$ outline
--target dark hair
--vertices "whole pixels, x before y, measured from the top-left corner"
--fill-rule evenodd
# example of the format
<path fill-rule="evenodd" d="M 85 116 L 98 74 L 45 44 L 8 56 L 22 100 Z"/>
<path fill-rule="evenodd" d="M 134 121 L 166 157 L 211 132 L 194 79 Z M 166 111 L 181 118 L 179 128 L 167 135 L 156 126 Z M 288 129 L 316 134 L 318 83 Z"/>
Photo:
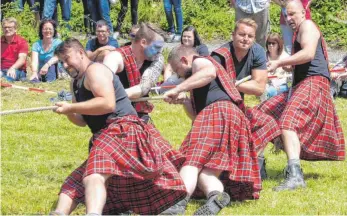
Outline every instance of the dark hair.
<path fill-rule="evenodd" d="M 58 56 L 65 54 L 66 51 L 71 48 L 77 49 L 81 49 L 85 51 L 83 45 L 77 39 L 73 38 L 67 38 L 67 39 L 63 41 L 63 42 L 59 44 L 55 50 L 54 54 Z"/>
<path fill-rule="evenodd" d="M 98 20 L 96 23 L 96 28 L 106 26 L 108 31 L 109 29 L 110 31 L 110 28 L 105 20 L 101 19 L 102 20 Z"/>
<path fill-rule="evenodd" d="M 183 36 L 183 33 L 187 31 L 192 31 L 194 36 L 194 43 L 193 47 L 196 47 L 202 44 L 201 40 L 197 31 L 195 27 L 191 26 L 187 26 L 187 27 L 183 29 L 181 36 L 181 44 L 183 44 L 182 40 Z"/>
<path fill-rule="evenodd" d="M 268 47 L 268 41 L 270 40 L 274 40 L 278 44 L 278 48 L 277 53 L 279 56 L 282 54 L 283 50 L 283 41 L 281 36 L 277 33 L 270 33 L 267 38 L 266 43 L 267 54 L 269 54 Z"/>
<path fill-rule="evenodd" d="M 160 33 L 161 29 L 160 29 L 156 26 L 150 23 L 141 23 L 138 31 L 136 34 L 134 41 L 137 42 L 141 40 L 141 39 L 145 39 L 148 43 L 150 43 L 155 40 L 157 36 L 161 36 L 162 37 Z"/>
<path fill-rule="evenodd" d="M 57 36 L 57 25 L 55 21 L 51 19 L 45 19 L 41 21 L 39 27 L 39 36 L 42 41 L 43 37 L 43 33 L 42 35 L 43 27 L 46 23 L 51 23 L 53 26 L 54 32 L 53 37 L 56 38 Z"/>

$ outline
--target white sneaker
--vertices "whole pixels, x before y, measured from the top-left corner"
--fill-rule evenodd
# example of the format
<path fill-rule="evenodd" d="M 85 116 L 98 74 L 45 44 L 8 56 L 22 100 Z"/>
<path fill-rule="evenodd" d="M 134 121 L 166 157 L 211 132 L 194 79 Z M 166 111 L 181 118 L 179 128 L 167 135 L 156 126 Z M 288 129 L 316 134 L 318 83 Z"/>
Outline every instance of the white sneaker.
<path fill-rule="evenodd" d="M 176 36 L 175 34 L 172 40 L 172 42 L 181 42 L 181 35 L 176 34 Z"/>
<path fill-rule="evenodd" d="M 119 37 L 120 33 L 116 31 L 116 32 L 113 33 L 113 38 L 116 39 Z"/>

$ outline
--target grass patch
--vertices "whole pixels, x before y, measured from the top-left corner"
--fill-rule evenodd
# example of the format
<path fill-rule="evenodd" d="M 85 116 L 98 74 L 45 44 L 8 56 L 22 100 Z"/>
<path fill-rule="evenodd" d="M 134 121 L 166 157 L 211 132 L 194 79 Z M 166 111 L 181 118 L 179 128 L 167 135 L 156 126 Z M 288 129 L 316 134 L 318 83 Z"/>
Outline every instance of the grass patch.
<path fill-rule="evenodd" d="M 80 128 L 70 123 L 64 115 L 58 115 L 50 111 L 1 116 L 1 214 L 47 214 L 54 208 L 60 187 L 67 176 L 87 158 L 88 150 L 88 142 L 91 134 L 88 128 Z M 308 188 L 301 190 L 286 192 L 276 193 L 271 190 L 282 178 L 282 170 L 287 161 L 284 154 L 275 155 L 270 153 L 271 146 L 268 146 L 265 153 L 269 178 L 263 182 L 263 189 L 259 200 L 240 203 L 233 203 L 220 213 L 225 215 L 282 214 L 295 214 L 316 215 L 320 214 L 347 215 L 347 176 L 347 162 L 302 162 Z M 155 109 L 151 116 L 156 126 L 165 138 L 177 149 L 190 128 L 191 123 L 180 105 L 169 105 L 162 102 L 154 102 Z M 9 110 L 52 105 L 48 98 L 56 96 L 48 94 L 29 92 L 4 87 L 1 91 L 1 110 Z M 43 83 L 36 85 L 25 83 L 16 83 L 19 85 L 32 86 L 54 91 L 67 90 L 69 85 L 67 80 L 60 80 L 51 84 Z M 347 129 L 347 100 L 338 98 L 335 102 L 339 117 L 346 135 Z M 190 201 L 186 214 L 192 214 L 202 203 L 201 201 Z M 251 106 L 257 104 L 258 100 L 253 97 L 246 97 L 246 103 Z M 85 213 L 82 205 L 74 214 L 81 214 Z"/>

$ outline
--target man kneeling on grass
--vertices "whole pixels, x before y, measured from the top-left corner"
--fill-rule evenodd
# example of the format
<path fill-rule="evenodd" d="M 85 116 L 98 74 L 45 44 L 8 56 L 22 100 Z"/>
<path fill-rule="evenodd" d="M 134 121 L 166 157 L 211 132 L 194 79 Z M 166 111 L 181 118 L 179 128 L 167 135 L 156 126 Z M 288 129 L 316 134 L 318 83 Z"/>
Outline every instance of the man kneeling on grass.
<path fill-rule="evenodd" d="M 261 187 L 261 182 L 256 153 L 249 122 L 244 113 L 245 109 L 242 98 L 234 85 L 235 77 L 225 71 L 223 67 L 210 57 L 199 57 L 194 48 L 185 47 L 181 46 L 173 50 L 169 56 L 169 62 L 175 71 L 182 77 L 191 76 L 171 90 L 164 93 L 165 101 L 171 103 L 183 103 L 187 113 L 193 120 L 192 128 L 180 147 L 180 151 L 187 157 L 181 169 L 180 174 L 188 191 L 188 197 L 161 214 L 184 214 L 189 197 L 192 196 L 198 185 L 207 198 L 207 202 L 193 214 L 198 215 L 215 215 L 230 203 L 230 199 L 238 200 L 258 198 Z M 191 91 L 190 100 L 186 100 L 184 91 Z"/>
<path fill-rule="evenodd" d="M 167 146 L 164 140 L 151 135 L 150 131 L 156 130 L 138 117 L 118 77 L 108 68 L 102 64 L 91 62 L 79 41 L 75 39 L 68 39 L 56 49 L 56 54 L 73 79 L 71 85 L 74 94 L 73 103 L 60 102 L 56 104 L 58 107 L 55 112 L 66 115 L 70 121 L 79 126 L 88 125 L 94 135 L 91 140 L 92 146 L 87 160 L 66 179 L 61 189 L 56 210 L 50 214 L 69 214 L 74 210 L 78 203 L 85 202 L 87 214 L 98 215 L 103 214 L 112 215 L 124 212 L 131 211 L 137 214 L 158 214 L 186 197 L 186 192 L 184 184 L 175 167 L 162 151 L 162 145 Z M 180 154 L 172 150 L 171 154 L 178 158 Z"/>

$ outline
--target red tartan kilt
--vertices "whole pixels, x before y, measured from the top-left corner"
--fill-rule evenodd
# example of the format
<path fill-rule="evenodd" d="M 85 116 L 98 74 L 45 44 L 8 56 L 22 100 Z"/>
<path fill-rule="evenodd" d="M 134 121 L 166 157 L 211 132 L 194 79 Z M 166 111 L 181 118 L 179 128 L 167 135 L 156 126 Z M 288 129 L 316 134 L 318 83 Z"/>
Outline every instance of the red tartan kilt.
<path fill-rule="evenodd" d="M 193 123 L 192 128 L 182 144 L 180 150 L 186 157 L 185 165 L 194 166 L 200 168 L 209 168 L 226 172 L 221 176 L 227 193 L 228 192 L 233 200 L 240 200 L 258 198 L 258 193 L 261 189 L 261 182 L 260 178 L 256 152 L 252 143 L 252 137 L 248 121 L 243 113 L 236 105 L 229 101 L 218 101 L 204 108 L 197 116 Z"/>
<path fill-rule="evenodd" d="M 269 142 L 274 140 L 277 137 L 281 135 L 281 131 L 278 125 L 276 120 L 271 116 L 254 108 L 247 108 L 246 112 L 246 116 L 249 121 L 250 121 L 252 134 L 255 148 L 256 151 L 259 152 L 263 151 Z"/>
<path fill-rule="evenodd" d="M 344 160 L 345 156 L 345 144 L 343 132 L 330 93 L 330 83 L 326 78 L 319 76 L 313 76 L 305 79 L 298 84 L 293 88 L 292 95 L 289 101 L 286 101 L 288 93 L 284 93 L 268 100 L 257 106 L 258 109 L 274 117 L 278 122 L 280 129 L 285 130 L 294 131 L 298 134 L 301 145 L 301 153 L 300 158 L 304 160 Z"/>
<path fill-rule="evenodd" d="M 78 202 L 84 202 L 84 187 L 82 181 L 85 176 L 97 173 L 109 174 L 114 175 L 108 180 L 107 193 L 107 200 L 102 214 L 115 214 L 130 210 L 138 214 L 158 214 L 187 196 L 184 184 L 175 166 L 170 161 L 162 151 L 162 142 L 150 135 L 151 128 L 137 117 L 133 116 L 127 116 L 120 118 L 112 119 L 107 128 L 94 135 L 93 140 L 93 146 L 87 161 L 72 173 L 66 180 L 62 187 L 61 192 L 66 194 Z"/>

